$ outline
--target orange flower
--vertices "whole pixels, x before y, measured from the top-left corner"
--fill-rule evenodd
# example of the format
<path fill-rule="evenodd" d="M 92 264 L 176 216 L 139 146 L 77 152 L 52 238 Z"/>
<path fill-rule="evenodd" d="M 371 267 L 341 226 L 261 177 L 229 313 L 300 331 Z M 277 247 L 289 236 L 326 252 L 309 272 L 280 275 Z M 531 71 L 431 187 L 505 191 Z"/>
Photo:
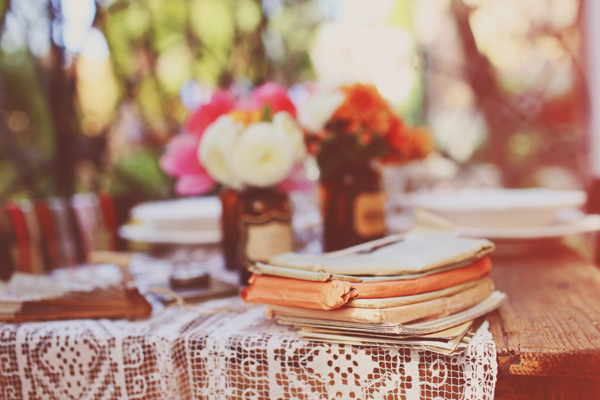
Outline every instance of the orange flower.
<path fill-rule="evenodd" d="M 346 123 L 346 131 L 350 133 L 364 132 L 368 135 L 373 134 L 383 134 L 389 129 L 392 115 L 393 115 L 385 99 L 379 93 L 374 85 L 367 85 L 358 84 L 342 88 L 346 94 L 346 99 L 334 113 L 331 120 L 338 120 Z"/>
<path fill-rule="evenodd" d="M 429 154 L 433 149 L 433 139 L 428 129 L 423 127 L 411 127 L 406 125 L 398 118 L 394 123 L 387 135 L 387 139 L 390 146 L 390 151 L 381 159 L 385 163 L 400 163 L 423 158 Z"/>
<path fill-rule="evenodd" d="M 357 141 L 355 145 L 348 147 L 350 142 L 340 137 L 338 143 L 341 143 L 339 151 L 355 154 L 348 158 L 356 157 L 357 152 L 372 158 L 377 158 L 386 163 L 399 164 L 424 157 L 432 151 L 433 147 L 432 137 L 426 128 L 417 128 L 406 125 L 400 116 L 395 114 L 386 100 L 380 95 L 375 86 L 371 85 L 356 84 L 351 86 L 346 86 L 342 88 L 345 95 L 345 99 L 332 115 L 325 126 L 324 134 L 311 136 L 315 143 L 309 144 L 309 149 L 316 153 L 320 151 L 319 144 L 330 137 L 335 143 L 337 135 L 356 135 Z"/>
<path fill-rule="evenodd" d="M 413 151 L 412 158 L 423 158 L 433 151 L 434 145 L 433 138 L 429 129 L 425 127 L 412 127 L 413 145 Z"/>
<path fill-rule="evenodd" d="M 241 123 L 245 126 L 249 126 L 251 124 L 255 123 L 260 122 L 263 117 L 263 109 L 257 109 L 255 110 L 235 110 L 228 113 L 233 118 L 236 123 Z"/>
<path fill-rule="evenodd" d="M 387 133 L 386 137 L 391 150 L 383 158 L 383 162 L 396 163 L 405 158 L 407 158 L 410 152 L 410 141 L 407 132 L 407 127 L 400 118 L 396 117 L 392 121 L 390 128 Z"/>

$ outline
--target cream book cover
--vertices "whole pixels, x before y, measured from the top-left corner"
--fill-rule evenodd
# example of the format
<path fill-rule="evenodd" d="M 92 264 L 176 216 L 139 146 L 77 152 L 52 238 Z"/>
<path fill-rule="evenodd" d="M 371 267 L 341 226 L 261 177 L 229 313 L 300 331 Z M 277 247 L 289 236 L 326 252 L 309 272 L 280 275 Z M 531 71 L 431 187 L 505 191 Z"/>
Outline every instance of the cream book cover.
<path fill-rule="evenodd" d="M 493 290 L 493 282 L 485 281 L 474 287 L 446 297 L 426 301 L 419 303 L 394 307 L 373 309 L 365 308 L 355 308 L 345 307 L 333 310 L 318 310 L 290 307 L 269 305 L 266 309 L 266 314 L 269 319 L 277 316 L 289 316 L 307 318 L 325 319 L 339 321 L 376 324 L 386 322 L 401 324 L 427 318 L 437 318 L 452 314 L 469 308 L 489 297 Z"/>
<path fill-rule="evenodd" d="M 461 237 L 445 222 L 425 213 L 419 213 L 417 226 L 405 234 L 394 235 L 331 253 L 317 255 L 313 254 L 285 253 L 274 256 L 268 261 L 270 265 L 305 271 L 320 272 L 349 276 L 386 276 L 419 273 L 481 257 L 493 251 L 495 245 L 486 239 Z"/>
<path fill-rule="evenodd" d="M 468 321 L 473 320 L 490 312 L 499 307 L 506 298 L 505 294 L 495 290 L 492 294 L 482 301 L 467 309 L 448 316 L 442 317 L 420 322 L 414 322 L 407 324 L 390 322 L 374 323 L 370 323 L 332 320 L 325 318 L 303 317 L 279 315 L 276 316 L 278 324 L 297 326 L 307 326 L 326 329 L 334 329 L 352 332 L 359 332 L 380 333 L 403 336 L 411 336 L 428 334 L 441 331 L 461 324 Z"/>

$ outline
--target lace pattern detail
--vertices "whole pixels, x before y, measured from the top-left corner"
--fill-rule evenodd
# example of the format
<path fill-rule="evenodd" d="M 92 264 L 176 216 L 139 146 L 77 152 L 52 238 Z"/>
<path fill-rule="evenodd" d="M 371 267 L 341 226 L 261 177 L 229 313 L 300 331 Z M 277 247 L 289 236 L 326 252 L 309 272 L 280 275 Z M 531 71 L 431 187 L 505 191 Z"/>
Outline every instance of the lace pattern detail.
<path fill-rule="evenodd" d="M 15 324 L 0 324 L 0 397 L 8 399 L 292 399 L 493 399 L 497 368 L 495 344 L 485 322 L 470 343 L 467 353 L 461 356 L 442 356 L 429 351 L 394 347 L 387 348 L 344 345 L 302 341 L 292 329 L 265 319 L 263 306 L 248 308 L 237 297 L 203 303 L 202 310 L 220 310 L 216 314 L 200 315 L 175 307 L 166 309 L 147 320 L 139 321 L 82 320 Z"/>

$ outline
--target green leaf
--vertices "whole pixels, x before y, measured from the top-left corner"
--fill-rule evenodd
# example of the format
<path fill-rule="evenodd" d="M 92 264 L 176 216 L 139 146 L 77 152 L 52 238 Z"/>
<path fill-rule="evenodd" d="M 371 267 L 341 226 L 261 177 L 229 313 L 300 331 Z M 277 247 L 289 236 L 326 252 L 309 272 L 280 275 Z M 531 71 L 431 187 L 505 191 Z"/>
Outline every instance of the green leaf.
<path fill-rule="evenodd" d="M 273 113 L 270 105 L 268 104 L 267 103 L 263 109 L 263 115 L 261 121 L 264 122 L 272 122 L 273 120 Z"/>

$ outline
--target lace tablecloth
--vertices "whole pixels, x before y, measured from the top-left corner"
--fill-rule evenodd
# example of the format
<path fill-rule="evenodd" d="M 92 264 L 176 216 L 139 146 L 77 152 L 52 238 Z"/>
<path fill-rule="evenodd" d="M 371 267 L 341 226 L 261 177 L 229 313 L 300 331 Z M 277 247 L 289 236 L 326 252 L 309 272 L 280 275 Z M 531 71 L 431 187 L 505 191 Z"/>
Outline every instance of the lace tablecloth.
<path fill-rule="evenodd" d="M 351 399 L 380 399 L 389 398 L 412 399 L 493 399 L 497 367 L 494 343 L 485 323 L 471 342 L 468 353 L 462 356 L 443 356 L 424 350 L 354 346 L 301 341 L 293 330 L 265 319 L 262 306 L 249 308 L 236 298 L 206 302 L 201 310 L 216 313 L 201 315 L 175 307 L 169 308 L 147 320 L 139 321 L 82 320 L 0 325 L 0 398 L 7 399 Z"/>
<path fill-rule="evenodd" d="M 269 399 L 493 399 L 497 369 L 495 344 L 485 322 L 478 331 L 464 356 L 444 356 L 429 351 L 395 347 L 386 348 L 302 341 L 293 329 L 264 318 L 264 306 L 248 306 L 237 297 L 204 302 L 196 307 L 202 314 L 175 307 L 163 308 L 156 302 L 153 317 L 139 321 L 115 320 L 78 320 L 0 325 L 0 399 Z M 131 265 L 132 271 L 142 289 L 169 279 L 165 262 L 138 256 Z M 224 280 L 234 281 L 236 276 L 220 268 L 222 262 L 216 257 L 202 262 Z"/>

